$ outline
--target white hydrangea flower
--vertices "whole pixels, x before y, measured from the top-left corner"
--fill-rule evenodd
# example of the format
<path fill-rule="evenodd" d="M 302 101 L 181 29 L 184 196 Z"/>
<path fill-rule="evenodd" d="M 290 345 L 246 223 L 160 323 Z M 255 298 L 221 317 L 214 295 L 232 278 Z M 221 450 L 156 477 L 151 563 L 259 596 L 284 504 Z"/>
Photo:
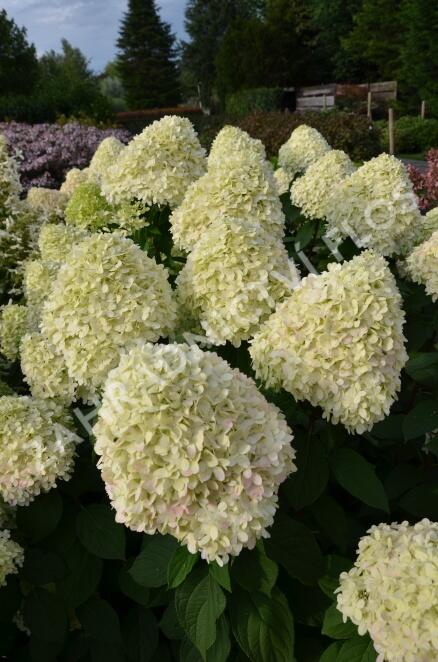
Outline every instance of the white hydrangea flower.
<path fill-rule="evenodd" d="M 10 574 L 14 574 L 18 573 L 18 568 L 23 565 L 24 557 L 24 552 L 21 546 L 10 538 L 10 531 L 6 530 L 2 530 L 0 533 L 0 587 L 5 586 L 7 582 L 7 578 Z"/>
<path fill-rule="evenodd" d="M 328 224 L 328 236 L 336 240 L 349 236 L 360 246 L 370 248 L 385 256 L 404 253 L 407 247 L 411 246 L 412 236 L 417 225 L 421 223 L 421 215 L 417 206 L 412 183 L 402 162 L 387 154 L 382 154 L 367 162 L 338 184 L 330 197 L 326 216 Z"/>
<path fill-rule="evenodd" d="M 47 297 L 56 278 L 56 275 L 59 268 L 59 263 L 46 261 L 37 259 L 27 261 L 24 266 L 24 291 L 28 305 L 34 307 L 35 311 L 41 309 Z"/>
<path fill-rule="evenodd" d="M 311 404 L 322 408 L 324 417 L 335 423 L 341 422 L 348 430 L 363 433 L 387 415 L 400 387 L 400 373 L 408 357 L 405 350 L 403 332 L 404 314 L 401 307 L 401 297 L 392 274 L 383 258 L 368 251 L 342 264 L 330 264 L 327 271 L 319 275 L 312 274 L 302 280 L 291 296 L 282 303 L 254 337 L 250 351 L 257 376 L 270 387 L 282 387 L 291 393 L 296 400 L 308 400 Z"/>
<path fill-rule="evenodd" d="M 368 632 L 372 639 L 380 662 L 431 662 L 438 659 L 438 605 L 437 596 L 438 574 L 438 524 L 425 519 L 412 526 L 408 522 L 374 525 L 359 542 L 357 559 L 352 570 L 341 574 L 336 605 L 346 621 L 348 617 L 357 626 L 360 636 Z"/>
<path fill-rule="evenodd" d="M 162 265 L 158 265 L 130 240 L 114 234 L 95 234 L 83 241 L 72 251 L 59 271 L 54 285 L 43 310 L 41 329 L 46 338 L 64 358 L 71 378 L 92 391 L 102 385 L 109 370 L 118 364 L 120 350 L 142 340 L 155 342 L 161 337 L 167 336 L 172 329 L 176 318 L 176 306 L 167 277 L 167 271 Z"/>
<path fill-rule="evenodd" d="M 43 262 L 63 262 L 67 257 L 73 248 L 81 241 L 89 236 L 89 233 L 82 229 L 70 225 L 56 224 L 44 224 L 41 229 L 38 240 L 38 245 Z"/>
<path fill-rule="evenodd" d="M 293 182 L 291 189 L 291 200 L 294 205 L 301 208 L 303 215 L 311 219 L 324 219 L 330 204 L 330 198 L 336 185 L 355 171 L 355 167 L 346 153 L 341 150 L 331 150 L 309 166 L 305 173 Z"/>
<path fill-rule="evenodd" d="M 146 222 L 142 215 L 143 209 L 140 205 L 133 203 L 127 203 L 116 205 L 111 205 L 102 194 L 100 187 L 96 182 L 87 182 L 76 187 L 69 200 L 65 213 L 65 219 L 67 224 L 86 230 L 94 231 L 111 229 L 111 226 L 117 226 L 131 232 L 146 226 Z"/>
<path fill-rule="evenodd" d="M 4 213 L 12 208 L 19 202 L 19 198 L 22 191 L 17 160 L 9 155 L 8 144 L 4 136 L 0 134 L 0 211 Z"/>
<path fill-rule="evenodd" d="M 332 148 L 322 135 L 315 129 L 304 124 L 293 130 L 290 137 L 287 142 L 282 145 L 279 150 L 278 159 L 279 166 L 289 173 L 291 179 L 297 174 L 305 171 L 309 166 L 320 158 Z"/>
<path fill-rule="evenodd" d="M 28 330 L 29 325 L 28 316 L 28 311 L 27 307 L 19 304 L 10 303 L 1 308 L 0 325 L 0 351 L 8 360 L 13 361 L 17 359 L 19 355 L 20 343 L 22 338 Z"/>
<path fill-rule="evenodd" d="M 10 505 L 27 505 L 38 495 L 55 487 L 57 480 L 69 478 L 73 469 L 76 437 L 71 430 L 72 422 L 70 416 L 59 404 L 49 400 L 40 400 L 27 396 L 2 396 L 0 400 L 0 437 L 2 441 L 0 448 L 0 496 Z"/>
<path fill-rule="evenodd" d="M 94 432 L 96 439 L 95 450 L 100 455 L 99 466 L 118 521 L 137 532 L 171 534 L 193 553 L 197 551 L 209 562 L 227 563 L 230 555 L 238 555 L 244 547 L 253 548 L 258 538 L 268 536 L 266 529 L 272 524 L 276 508 L 279 484 L 296 468 L 293 462 L 292 435 L 281 412 L 261 395 L 254 382 L 213 353 L 201 351 L 196 345 L 146 345 L 134 348 L 122 358 L 119 366 L 111 372 L 106 383 L 102 405 Z"/>
<path fill-rule="evenodd" d="M 415 227 L 414 232 L 415 236 L 414 241 L 415 245 L 419 245 L 430 238 L 434 232 L 438 230 L 438 207 L 435 207 L 420 217 L 419 224 Z"/>
<path fill-rule="evenodd" d="M 423 242 L 413 250 L 407 258 L 404 265 L 407 272 L 414 282 L 424 285 L 427 293 L 435 302 L 438 298 L 438 231 L 437 229 L 428 240 Z"/>
<path fill-rule="evenodd" d="M 238 347 L 243 340 L 249 339 L 275 308 L 276 304 L 290 294 L 299 281 L 298 274 L 281 241 L 263 231 L 257 226 L 249 227 L 233 218 L 222 218 L 207 229 L 194 248 L 177 279 L 179 300 L 182 306 L 194 319 L 199 321 L 207 336 L 214 344 L 224 344 L 227 340 Z"/>
<path fill-rule="evenodd" d="M 266 153 L 264 145 L 260 140 L 250 137 L 248 133 L 239 128 L 233 126 L 227 125 L 219 131 L 211 146 L 210 153 L 208 157 L 208 169 L 210 170 L 216 167 L 223 167 L 224 163 L 231 157 L 241 154 L 244 158 L 248 157 L 264 161 L 266 158 Z"/>
<path fill-rule="evenodd" d="M 63 217 L 68 200 L 68 196 L 64 193 L 58 190 L 41 187 L 31 187 L 27 194 L 27 202 L 30 208 L 39 213 L 51 221 L 55 221 L 63 218 Z"/>
<path fill-rule="evenodd" d="M 279 167 L 274 172 L 274 178 L 277 190 L 278 195 L 281 196 L 289 191 L 291 184 L 292 179 L 288 172 L 283 168 Z"/>
<path fill-rule="evenodd" d="M 87 176 L 99 182 L 104 178 L 109 168 L 113 166 L 115 162 L 125 148 L 124 144 L 114 136 L 109 136 L 100 143 L 92 158 L 87 172 Z"/>
<path fill-rule="evenodd" d="M 102 182 L 102 192 L 111 203 L 116 204 L 137 200 L 148 206 L 154 205 L 175 207 L 181 203 L 189 185 L 204 173 L 206 165 L 205 152 L 201 146 L 191 123 L 186 117 L 167 116 L 162 119 L 154 122 L 133 139 L 121 153 L 113 167 L 109 168 Z"/>
<path fill-rule="evenodd" d="M 69 198 L 74 192 L 79 185 L 85 183 L 89 181 L 89 169 L 87 168 L 82 169 L 74 168 L 69 170 L 66 176 L 65 180 L 61 186 L 60 191 L 64 194 Z"/>
<path fill-rule="evenodd" d="M 33 396 L 40 399 L 50 398 L 59 400 L 68 405 L 74 400 L 76 388 L 74 381 L 70 379 L 64 359 L 62 354 L 57 353 L 54 347 L 39 333 L 25 334 L 22 340 L 20 350 L 22 372 Z"/>
<path fill-rule="evenodd" d="M 284 233 L 285 218 L 277 191 L 271 166 L 249 152 L 242 159 L 242 154 L 230 155 L 221 165 L 217 165 L 189 188 L 183 202 L 172 214 L 170 219 L 173 238 L 176 246 L 189 252 L 211 224 L 225 217 L 235 218 L 240 225 L 245 224 L 251 227 L 258 223 L 263 230 L 280 239 Z"/>

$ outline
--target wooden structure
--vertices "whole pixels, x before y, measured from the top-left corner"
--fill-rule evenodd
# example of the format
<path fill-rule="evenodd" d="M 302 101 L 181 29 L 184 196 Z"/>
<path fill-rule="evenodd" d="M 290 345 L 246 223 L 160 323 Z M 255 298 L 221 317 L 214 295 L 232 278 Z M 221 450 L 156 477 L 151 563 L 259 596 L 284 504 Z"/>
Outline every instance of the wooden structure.
<path fill-rule="evenodd" d="M 388 81 L 386 82 L 355 84 L 331 84 L 307 87 L 301 87 L 296 89 L 296 111 L 303 111 L 309 110 L 320 111 L 327 109 L 334 108 L 341 99 L 363 100 L 371 109 L 371 104 L 382 106 L 397 98 L 397 81 Z"/>

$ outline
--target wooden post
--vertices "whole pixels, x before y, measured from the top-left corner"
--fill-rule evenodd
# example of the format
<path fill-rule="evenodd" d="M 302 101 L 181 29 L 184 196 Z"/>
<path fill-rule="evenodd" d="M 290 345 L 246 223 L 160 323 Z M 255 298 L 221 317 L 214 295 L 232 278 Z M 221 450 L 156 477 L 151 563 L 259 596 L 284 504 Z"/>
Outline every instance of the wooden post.
<path fill-rule="evenodd" d="M 423 120 L 425 119 L 426 111 L 426 102 L 427 101 L 423 100 L 421 102 L 421 110 L 420 115 Z"/>
<path fill-rule="evenodd" d="M 327 110 L 327 98 L 325 93 L 323 96 L 323 109 L 324 111 Z"/>
<path fill-rule="evenodd" d="M 369 120 L 372 120 L 372 112 L 371 108 L 372 100 L 372 93 L 369 89 L 367 96 L 367 116 Z"/>
<path fill-rule="evenodd" d="M 389 108 L 388 111 L 388 122 L 389 144 L 389 152 L 392 156 L 393 155 L 395 151 L 395 147 L 394 124 L 394 112 L 393 108 Z"/>

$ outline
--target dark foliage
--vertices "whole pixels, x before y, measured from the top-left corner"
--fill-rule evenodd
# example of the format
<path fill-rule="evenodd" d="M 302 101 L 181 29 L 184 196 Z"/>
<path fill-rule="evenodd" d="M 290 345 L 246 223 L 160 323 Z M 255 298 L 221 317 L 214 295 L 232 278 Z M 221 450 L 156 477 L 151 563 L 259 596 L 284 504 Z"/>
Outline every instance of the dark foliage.
<path fill-rule="evenodd" d="M 177 68 L 175 62 L 175 39 L 170 30 L 170 26 L 161 20 L 154 0 L 129 0 L 128 9 L 122 21 L 117 45 L 119 49 L 118 62 L 118 68 L 126 95 L 126 99 L 131 109 L 153 108 L 174 105 L 179 99 Z"/>

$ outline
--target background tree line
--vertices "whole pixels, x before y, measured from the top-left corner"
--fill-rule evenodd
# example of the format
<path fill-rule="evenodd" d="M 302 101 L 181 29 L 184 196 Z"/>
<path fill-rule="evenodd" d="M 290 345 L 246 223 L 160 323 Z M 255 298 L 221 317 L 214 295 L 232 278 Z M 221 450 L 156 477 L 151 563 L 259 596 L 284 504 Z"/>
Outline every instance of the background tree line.
<path fill-rule="evenodd" d="M 127 10 L 122 20 L 117 45 L 117 58 L 98 79 L 91 70 L 85 56 L 63 39 L 61 53 L 48 52 L 38 60 L 34 46 L 28 43 L 25 29 L 17 27 L 4 10 L 0 12 L 0 112 L 5 116 L 5 102 L 12 104 L 10 115 L 33 100 L 36 115 L 73 114 L 83 112 L 89 115 L 103 117 L 113 109 L 138 109 L 171 106 L 200 94 L 204 105 L 223 107 L 227 96 L 241 89 L 307 85 L 328 82 L 361 82 L 396 79 L 407 111 L 418 110 L 419 99 L 427 98 L 429 112 L 438 116 L 438 4 L 429 0 L 275 0 L 188 0 L 185 13 L 186 41 L 178 42 L 169 25 L 161 19 L 156 0 L 128 0 Z"/>

